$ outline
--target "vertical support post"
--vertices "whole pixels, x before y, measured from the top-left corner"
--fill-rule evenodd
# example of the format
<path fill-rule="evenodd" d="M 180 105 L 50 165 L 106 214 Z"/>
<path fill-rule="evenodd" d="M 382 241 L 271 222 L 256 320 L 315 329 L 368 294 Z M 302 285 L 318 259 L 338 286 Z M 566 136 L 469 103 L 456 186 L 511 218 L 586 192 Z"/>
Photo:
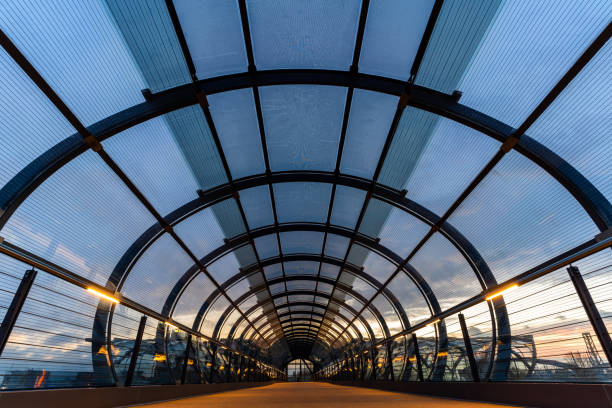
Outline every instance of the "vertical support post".
<path fill-rule="evenodd" d="M 26 271 L 20 283 L 8 309 L 0 326 L 0 357 L 7 343 L 13 328 L 33 283 L 37 273 L 34 269 Z"/>
<path fill-rule="evenodd" d="M 124 384 L 124 385 L 128 387 L 132 385 L 134 373 L 138 357 L 144 331 L 147 319 L 147 315 L 143 315 L 140 320 L 137 334 L 132 351 L 129 366 Z"/>
<path fill-rule="evenodd" d="M 216 367 L 216 353 L 217 349 L 216 344 L 212 343 L 210 347 L 212 352 L 211 357 L 210 378 L 210 384 L 215 383 L 216 377 L 215 373 Z"/>
<path fill-rule="evenodd" d="M 395 381 L 393 368 L 392 355 L 392 343 L 390 342 L 388 343 L 387 344 L 387 362 L 389 373 L 388 377 L 391 381 Z"/>
<path fill-rule="evenodd" d="M 463 313 L 459 313 L 458 316 L 464 341 L 466 353 L 468 358 L 472 376 L 474 382 L 480 382 L 479 372 L 473 352 L 471 341 Z"/>
<path fill-rule="evenodd" d="M 412 338 L 416 360 L 417 366 L 417 372 L 419 380 L 419 381 L 423 382 L 424 378 L 422 369 L 422 365 L 421 356 L 419 350 L 417 338 L 416 333 L 412 333 Z"/>
<path fill-rule="evenodd" d="M 190 333 L 187 337 L 186 346 L 184 357 L 183 365 L 181 375 L 181 385 L 185 384 L 186 376 L 188 366 L 191 344 L 192 337 Z"/>
<path fill-rule="evenodd" d="M 571 265 L 567 270 L 573 283 L 577 293 L 581 301 L 586 313 L 597 336 L 609 363 L 612 367 L 612 342 L 611 338 L 596 306 L 578 268 Z"/>
<path fill-rule="evenodd" d="M 376 359 L 377 361 L 377 348 L 373 347 L 372 347 L 371 351 L 372 371 L 370 380 L 376 380 L 377 364 Z"/>

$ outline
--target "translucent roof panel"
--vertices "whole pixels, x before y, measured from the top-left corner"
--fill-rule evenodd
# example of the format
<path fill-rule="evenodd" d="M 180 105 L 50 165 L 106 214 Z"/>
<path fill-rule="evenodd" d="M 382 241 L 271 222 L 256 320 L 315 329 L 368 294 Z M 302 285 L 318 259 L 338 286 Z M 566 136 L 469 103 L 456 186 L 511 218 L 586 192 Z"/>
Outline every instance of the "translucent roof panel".
<path fill-rule="evenodd" d="M 404 144 L 395 146 L 409 157 L 419 156 L 403 188 L 408 191 L 407 197 L 428 209 L 441 216 L 453 203 L 484 166 L 494 155 L 499 149 L 500 143 L 488 136 L 448 119 L 438 118 L 425 147 Z M 428 114 L 418 114 L 414 116 L 421 117 Z M 402 129 L 409 132 L 411 129 Z M 389 162 L 390 168 L 394 166 Z M 393 151 L 393 154 L 401 153 Z"/>
<path fill-rule="evenodd" d="M 455 90 L 467 67 L 471 61 L 490 25 L 495 18 L 498 9 L 503 1 L 499 0 L 492 0 L 476 2 L 472 0 L 455 0 L 444 2 L 443 4 L 419 70 L 416 80 L 417 84 L 429 87 L 445 93 L 450 93 Z M 469 21 L 471 24 L 457 24 L 458 21 Z"/>
<path fill-rule="evenodd" d="M 260 88 L 261 102 L 271 171 L 300 170 L 324 170 L 331 171 L 335 167 L 347 89 L 341 87 L 310 85 L 289 85 L 285 86 L 269 86 Z"/>
<path fill-rule="evenodd" d="M 312 222 L 325 223 L 327 216 L 329 203 L 331 192 L 331 185 L 320 183 L 302 183 L 292 182 L 290 183 L 282 183 L 274 185 L 274 191 L 278 220 L 280 223 L 289 222 Z"/>
<path fill-rule="evenodd" d="M 105 0 L 106 6 L 125 42 L 138 68 L 145 80 L 148 88 L 155 92 L 191 82 L 191 77 L 184 57 L 165 2 L 159 1 L 137 1 L 127 2 L 120 0 Z"/>
<path fill-rule="evenodd" d="M 440 234 L 436 232 L 416 254 L 409 262 L 426 281 L 432 289 L 443 310 L 452 306 L 478 293 L 482 290 L 477 277 L 465 258 L 461 254 L 451 243 Z"/>
<path fill-rule="evenodd" d="M 46 97 L 31 81 L 27 76 L 2 48 L 0 54 L 0 70 L 2 74 L 0 81 L 0 152 L 4 164 L 0 170 L 0 188 L 4 185 L 22 169 L 38 156 L 54 145 L 75 132 L 71 125 L 66 121 Z"/>
<path fill-rule="evenodd" d="M 528 130 L 529 135 L 552 150 L 566 160 L 599 189 L 608 201 L 612 200 L 612 185 L 610 181 L 609 160 L 612 155 L 612 143 L 610 143 L 610 100 L 612 100 L 612 79 L 609 66 L 612 59 L 612 43 L 608 42 L 535 123 Z"/>
<path fill-rule="evenodd" d="M 265 172 L 265 167 L 261 142 L 253 97 L 253 92 L 250 88 L 215 94 L 208 96 L 209 108 L 211 112 L 231 174 L 234 179 Z"/>
<path fill-rule="evenodd" d="M 231 199 L 219 203 L 200 211 L 179 223 L 173 228 L 178 235 L 194 253 L 199 258 L 203 257 L 213 250 L 224 245 L 224 238 L 233 236 L 238 234 L 244 232 L 244 227 L 239 218 L 223 218 L 223 223 L 219 222 L 219 214 L 229 213 L 233 210 L 235 215 L 238 211 L 234 201 Z M 235 225 L 231 225 L 230 221 L 237 221 Z M 223 226 L 226 227 L 224 232 Z"/>
<path fill-rule="evenodd" d="M 372 304 L 382 315 L 388 328 L 391 335 L 393 335 L 399 332 L 404 328 L 402 323 L 395 309 L 388 300 L 383 294 L 379 294 L 372 302 Z"/>
<path fill-rule="evenodd" d="M 272 205 L 270 197 L 270 190 L 268 186 L 259 186 L 240 191 L 240 200 L 245 213 L 248 225 L 250 229 L 253 229 L 268 225 L 274 224 L 274 215 L 272 209 Z"/>
<path fill-rule="evenodd" d="M 360 10 L 360 1 L 354 0 L 339 2 L 331 2 L 324 0 L 313 0 L 306 2 L 299 0 L 284 1 L 280 0 L 263 1 L 259 0 L 248 0 L 247 6 L 254 52 L 255 63 L 259 69 L 318 68 L 347 70 L 351 64 Z"/>
<path fill-rule="evenodd" d="M 172 316 L 173 319 L 190 327 L 192 326 L 196 316 L 203 304 L 211 293 L 215 290 L 215 286 L 212 283 L 203 273 L 199 273 L 189 284 L 179 299 L 174 309 Z"/>
<path fill-rule="evenodd" d="M 171 236 L 164 234 L 154 242 L 138 260 L 130 272 L 122 288 L 121 293 L 131 299 L 156 311 L 160 312 L 174 285 L 193 264 L 191 259 Z"/>
<path fill-rule="evenodd" d="M 382 283 L 384 283 L 388 278 L 397 268 L 397 266 L 385 258 L 366 248 L 358 244 L 354 244 L 351 248 L 347 261 L 352 264 L 363 266 L 365 273 Z"/>
<path fill-rule="evenodd" d="M 312 261 L 290 261 L 288 262 L 284 262 L 284 266 L 286 275 L 303 275 L 316 276 L 319 268 L 319 263 Z"/>
<path fill-rule="evenodd" d="M 71 161 L 50 177 L 25 200 L 9 220 L 2 230 L 2 234 L 7 240 L 72 271 L 88 278 L 104 286 L 115 265 L 133 242 L 156 221 L 129 190 L 95 153 L 88 151 Z"/>
<path fill-rule="evenodd" d="M 354 90 L 340 169 L 344 173 L 366 178 L 372 178 L 377 165 L 396 110 L 398 97 L 376 92 L 361 90 Z"/>
<path fill-rule="evenodd" d="M 504 2 L 458 88 L 464 93 L 461 102 L 516 127 L 523 121 L 569 69 L 575 61 L 608 24 L 612 16 L 612 4 L 606 0 L 583 0 L 556 2 L 553 8 L 547 2 L 527 2 L 518 0 Z"/>
<path fill-rule="evenodd" d="M 389 283 L 388 287 L 389 291 L 394 294 L 402 306 L 407 317 L 411 325 L 414 325 L 429 318 L 431 316 L 431 312 L 424 297 L 410 277 L 405 272 L 401 272 Z"/>
<path fill-rule="evenodd" d="M 196 191 L 199 187 L 191 169 L 180 149 L 166 117 L 162 116 L 131 128 L 103 142 L 103 146 L 108 153 L 160 213 L 165 215 L 197 197 Z"/>
<path fill-rule="evenodd" d="M 195 2 L 190 0 L 175 0 L 173 2 L 199 79 L 221 75 L 247 71 L 247 61 L 238 6 L 237 1 L 226 1 L 220 2 L 213 0 L 207 0 Z"/>
<path fill-rule="evenodd" d="M 584 210 L 567 191 L 562 187 L 546 172 L 517 152 L 509 152 L 449 219 L 450 224 L 460 230 L 480 252 L 494 273 L 498 281 L 502 281 L 529 269 L 540 263 L 592 238 L 598 231 Z"/>
<path fill-rule="evenodd" d="M 430 229 L 429 225 L 410 214 L 391 205 L 376 199 L 372 199 L 369 204 L 360 231 L 361 232 L 371 236 L 375 231 L 370 231 L 373 224 L 377 225 L 377 219 L 381 213 L 388 214 L 386 218 L 384 226 L 377 236 L 380 240 L 380 244 L 401 257 L 406 258 Z"/>
<path fill-rule="evenodd" d="M 232 276 L 239 272 L 240 264 L 239 264 L 235 254 L 232 252 L 222 257 L 207 267 L 208 272 L 214 277 L 216 281 L 220 284 L 224 282 Z"/>
<path fill-rule="evenodd" d="M 340 259 L 344 259 L 349 243 L 349 238 L 347 237 L 329 233 L 326 240 L 325 245 L 324 255 L 334 257 Z"/>
<path fill-rule="evenodd" d="M 338 185 L 335 192 L 332 212 L 330 220 L 331 224 L 342 226 L 347 228 L 354 229 L 361 211 L 365 198 L 367 192 L 350 187 Z"/>
<path fill-rule="evenodd" d="M 363 42 L 363 47 L 359 63 L 360 72 L 406 80 L 410 77 L 410 70 L 430 15 L 434 0 L 416 0 L 410 1 L 398 0 L 372 1 L 369 7 Z"/>
<path fill-rule="evenodd" d="M 324 236 L 323 232 L 311 231 L 294 231 L 292 232 L 281 232 L 280 235 L 282 250 L 284 255 L 295 253 L 300 253 L 319 254 L 322 252 L 323 236 Z"/>
<path fill-rule="evenodd" d="M 2 29 L 81 121 L 88 125 L 143 101 L 140 90 L 146 87 L 140 73 L 134 63 L 131 54 L 106 7 L 102 2 L 82 3 L 52 2 L 41 0 L 26 3 L 11 0 L 2 2 L 0 6 L 0 22 Z"/>
<path fill-rule="evenodd" d="M 278 245 L 277 238 L 276 234 L 270 234 L 254 239 L 255 246 L 260 259 L 264 259 L 274 257 L 279 255 L 279 250 Z"/>

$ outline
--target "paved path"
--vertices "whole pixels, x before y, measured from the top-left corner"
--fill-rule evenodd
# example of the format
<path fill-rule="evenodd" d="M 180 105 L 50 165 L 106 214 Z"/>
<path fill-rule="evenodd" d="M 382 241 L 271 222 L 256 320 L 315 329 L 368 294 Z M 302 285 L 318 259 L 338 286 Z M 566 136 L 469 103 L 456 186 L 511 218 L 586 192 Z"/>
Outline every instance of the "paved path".
<path fill-rule="evenodd" d="M 187 398 L 159 403 L 142 405 L 146 407 L 159 407 L 188 408 L 196 407 L 217 408 L 231 408 L 235 407 L 246 408 L 296 408 L 300 407 L 317 408 L 363 407 L 374 408 L 429 408 L 458 407 L 462 408 L 475 407 L 500 407 L 496 404 L 456 400 L 401 393 L 383 391 L 365 388 L 341 386 L 324 383 L 304 382 L 306 383 L 277 383 L 265 386 Z"/>

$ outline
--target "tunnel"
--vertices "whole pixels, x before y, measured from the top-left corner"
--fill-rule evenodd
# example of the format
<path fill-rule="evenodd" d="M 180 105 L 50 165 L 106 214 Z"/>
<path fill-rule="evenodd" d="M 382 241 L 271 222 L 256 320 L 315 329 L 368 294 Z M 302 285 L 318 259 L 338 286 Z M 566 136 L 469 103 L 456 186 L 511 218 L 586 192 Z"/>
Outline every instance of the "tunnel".
<path fill-rule="evenodd" d="M 154 406 L 411 406 L 455 406 L 612 407 L 612 161 L 611 2 L 606 0 L 525 1 L 521 0 L 7 0 L 0 3 L 0 361 L 0 406 L 114 407 L 147 404 Z"/>

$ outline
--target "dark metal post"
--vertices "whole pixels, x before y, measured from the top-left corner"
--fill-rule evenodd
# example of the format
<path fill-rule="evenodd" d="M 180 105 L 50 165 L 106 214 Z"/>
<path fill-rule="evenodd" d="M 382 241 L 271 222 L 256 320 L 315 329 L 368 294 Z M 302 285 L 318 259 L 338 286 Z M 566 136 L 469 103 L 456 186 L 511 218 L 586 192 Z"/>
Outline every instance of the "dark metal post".
<path fill-rule="evenodd" d="M 26 271 L 8 309 L 0 326 L 0 357 L 7 343 L 13 328 L 33 283 L 37 273 L 35 269 Z"/>
<path fill-rule="evenodd" d="M 465 348 L 474 382 L 480 382 L 479 370 L 474 356 L 471 342 L 465 321 L 464 315 L 459 312 L 458 316 L 461 329 L 464 340 Z"/>
<path fill-rule="evenodd" d="M 125 381 L 124 386 L 131 386 L 133 381 L 133 377 L 137 361 L 144 331 L 147 319 L 146 314 L 141 317 L 137 334 L 132 351 L 129 367 L 127 372 Z"/>
<path fill-rule="evenodd" d="M 388 377 L 391 381 L 395 381 L 392 359 L 392 343 L 390 342 L 388 343 L 387 344 L 387 362 L 389 373 Z"/>
<path fill-rule="evenodd" d="M 609 363 L 612 367 L 612 341 L 610 336 L 590 293 L 578 268 L 571 265 L 567 270 L 573 283 L 587 315 L 597 336 Z"/>
<path fill-rule="evenodd" d="M 412 333 L 412 339 L 414 347 L 414 351 L 416 359 L 417 371 L 419 381 L 423 382 L 424 378 L 422 369 L 422 365 L 421 356 L 419 350 L 417 338 L 416 333 Z"/>
<path fill-rule="evenodd" d="M 191 345 L 191 342 L 192 338 L 190 333 L 187 337 L 186 346 L 183 364 L 181 376 L 181 384 L 185 384 L 186 376 L 188 365 L 189 358 Z"/>

